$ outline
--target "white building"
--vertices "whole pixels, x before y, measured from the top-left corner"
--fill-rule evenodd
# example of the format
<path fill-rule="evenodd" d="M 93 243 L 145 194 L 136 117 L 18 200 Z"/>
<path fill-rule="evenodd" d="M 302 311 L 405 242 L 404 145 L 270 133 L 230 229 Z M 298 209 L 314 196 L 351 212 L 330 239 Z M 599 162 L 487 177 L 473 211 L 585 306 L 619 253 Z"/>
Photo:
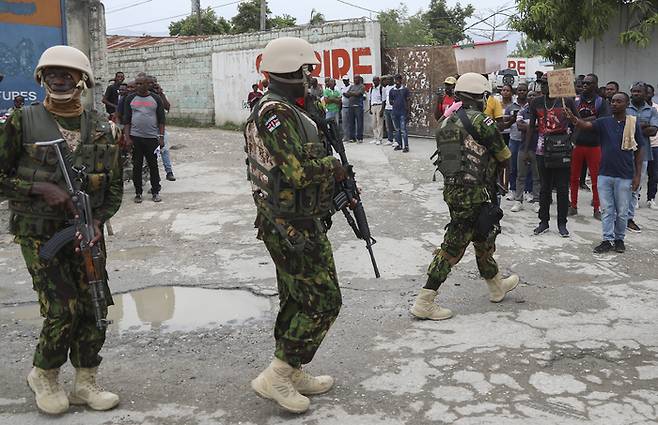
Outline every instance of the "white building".
<path fill-rule="evenodd" d="M 622 91 L 628 92 L 632 83 L 636 81 L 643 81 L 656 86 L 658 82 L 658 75 L 656 71 L 658 67 L 658 31 L 653 31 L 649 46 L 645 48 L 638 47 L 634 44 L 622 45 L 619 40 L 619 34 L 627 30 L 629 26 L 628 9 L 620 6 L 619 13 L 611 17 L 608 30 L 598 38 L 578 42 L 576 50 L 576 74 L 596 73 L 599 78 L 599 86 L 605 85 L 609 81 L 615 81 L 619 83 Z"/>

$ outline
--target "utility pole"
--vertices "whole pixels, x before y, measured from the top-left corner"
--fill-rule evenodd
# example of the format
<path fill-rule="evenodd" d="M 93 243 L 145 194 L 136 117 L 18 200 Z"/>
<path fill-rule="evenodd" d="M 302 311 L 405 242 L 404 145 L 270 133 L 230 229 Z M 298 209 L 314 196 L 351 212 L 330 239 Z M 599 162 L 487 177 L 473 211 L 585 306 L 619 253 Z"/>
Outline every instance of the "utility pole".
<path fill-rule="evenodd" d="M 197 31 L 198 35 L 202 35 L 202 26 L 201 13 L 200 0 L 191 0 L 192 14 L 192 15 L 196 15 Z"/>
<path fill-rule="evenodd" d="M 266 28 L 266 16 L 267 4 L 266 0 L 260 0 L 260 30 L 265 32 Z"/>

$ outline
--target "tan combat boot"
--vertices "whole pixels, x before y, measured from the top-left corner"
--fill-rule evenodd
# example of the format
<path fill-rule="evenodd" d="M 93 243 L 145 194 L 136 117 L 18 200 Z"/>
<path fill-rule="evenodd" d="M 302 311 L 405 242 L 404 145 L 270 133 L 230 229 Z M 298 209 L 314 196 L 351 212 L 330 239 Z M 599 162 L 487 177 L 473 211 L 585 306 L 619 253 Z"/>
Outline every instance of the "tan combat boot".
<path fill-rule="evenodd" d="M 102 411 L 111 409 L 119 404 L 119 399 L 118 395 L 103 390 L 96 382 L 97 368 L 76 368 L 76 373 L 73 390 L 69 396 L 70 403 L 76 405 L 88 405 L 91 409 Z"/>
<path fill-rule="evenodd" d="M 433 302 L 438 294 L 437 291 L 425 288 L 421 288 L 419 293 L 413 306 L 411 312 L 414 316 L 420 319 L 439 320 L 443 320 L 451 318 L 453 314 L 451 310 L 441 307 Z"/>
<path fill-rule="evenodd" d="M 506 294 L 516 288 L 519 282 L 519 277 L 516 275 L 512 275 L 507 278 L 502 279 L 499 272 L 494 278 L 486 280 L 490 293 L 490 301 L 496 303 L 501 302 L 504 298 Z"/>
<path fill-rule="evenodd" d="M 274 400 L 282 407 L 287 410 L 294 413 L 303 413 L 310 407 L 310 400 L 306 397 L 300 394 L 294 387 L 291 377 L 295 369 L 285 362 L 277 358 L 274 358 L 268 368 L 261 372 L 258 377 L 251 381 L 252 389 L 259 395 L 264 398 Z"/>
<path fill-rule="evenodd" d="M 313 376 L 299 368 L 294 370 L 291 376 L 291 380 L 295 389 L 300 393 L 304 395 L 319 395 L 328 392 L 332 387 L 334 383 L 334 379 L 330 376 L 326 375 L 318 376 Z"/>
<path fill-rule="evenodd" d="M 67 411 L 69 407 L 69 401 L 64 391 L 58 382 L 59 368 L 46 370 L 34 367 L 27 376 L 27 381 L 29 386 L 35 394 L 37 407 L 43 412 L 54 415 L 63 413 Z"/>

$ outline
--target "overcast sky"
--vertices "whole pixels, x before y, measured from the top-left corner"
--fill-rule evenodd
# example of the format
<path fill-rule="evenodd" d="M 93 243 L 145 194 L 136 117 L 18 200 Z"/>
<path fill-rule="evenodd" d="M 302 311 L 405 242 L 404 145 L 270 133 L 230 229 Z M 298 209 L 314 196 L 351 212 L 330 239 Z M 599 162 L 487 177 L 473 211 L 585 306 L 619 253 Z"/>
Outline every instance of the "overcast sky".
<path fill-rule="evenodd" d="M 181 17 L 162 20 L 158 22 L 146 23 L 147 22 L 189 13 L 191 9 L 191 0 L 104 0 L 106 11 L 106 24 L 108 34 L 145 35 L 168 35 L 168 26 L 170 22 L 181 19 Z M 288 14 L 297 18 L 297 23 L 302 24 L 308 22 L 312 9 L 324 14 L 326 19 L 331 20 L 365 17 L 376 18 L 375 13 L 345 4 L 335 0 L 268 0 L 268 5 L 274 15 Z M 398 8 L 401 0 L 345 0 L 348 2 L 375 11 Z M 515 5 L 513 0 L 471 0 L 460 4 L 471 3 L 476 9 L 477 14 L 488 15 L 489 9 Z M 427 8 L 430 0 L 408 0 L 404 2 L 411 13 Z M 216 13 L 229 19 L 237 13 L 237 3 L 215 8 Z M 236 2 L 229 0 L 201 0 L 201 8 L 218 6 Z M 507 37 L 510 41 L 510 48 L 514 47 L 519 36 L 515 34 L 511 34 Z M 454 5 L 458 1 L 448 0 L 449 5 Z M 500 37 L 504 37 L 505 33 L 501 33 Z M 132 5 L 136 6 L 124 8 Z"/>

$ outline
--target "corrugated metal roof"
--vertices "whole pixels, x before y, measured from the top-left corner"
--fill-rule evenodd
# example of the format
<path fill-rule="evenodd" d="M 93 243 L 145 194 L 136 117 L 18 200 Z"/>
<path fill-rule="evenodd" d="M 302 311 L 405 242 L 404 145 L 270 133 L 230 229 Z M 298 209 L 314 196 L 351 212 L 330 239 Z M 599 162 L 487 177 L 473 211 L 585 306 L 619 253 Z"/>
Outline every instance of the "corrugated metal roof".
<path fill-rule="evenodd" d="M 209 36 L 184 36 L 164 37 L 142 36 L 133 36 L 111 35 L 107 35 L 107 42 L 108 50 L 144 47 L 157 45 L 178 43 L 196 40 L 201 40 L 209 38 Z"/>

